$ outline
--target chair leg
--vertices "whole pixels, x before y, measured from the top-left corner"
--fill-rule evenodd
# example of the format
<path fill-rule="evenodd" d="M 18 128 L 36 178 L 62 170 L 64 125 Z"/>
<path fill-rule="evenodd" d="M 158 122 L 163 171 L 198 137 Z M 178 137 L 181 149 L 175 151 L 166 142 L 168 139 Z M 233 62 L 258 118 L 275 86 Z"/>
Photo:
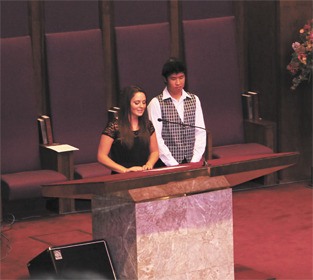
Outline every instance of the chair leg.
<path fill-rule="evenodd" d="M 264 176 L 264 183 L 263 181 L 264 186 L 268 186 L 277 185 L 278 183 L 278 179 L 277 172 Z"/>
<path fill-rule="evenodd" d="M 64 198 L 59 198 L 59 214 L 62 214 L 75 212 L 75 201 L 74 199 Z"/>

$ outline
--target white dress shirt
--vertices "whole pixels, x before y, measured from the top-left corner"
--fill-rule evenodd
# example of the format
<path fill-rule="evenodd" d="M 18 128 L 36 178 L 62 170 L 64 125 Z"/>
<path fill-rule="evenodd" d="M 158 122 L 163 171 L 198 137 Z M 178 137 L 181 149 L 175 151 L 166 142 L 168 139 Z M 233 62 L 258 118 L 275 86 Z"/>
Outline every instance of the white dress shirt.
<path fill-rule="evenodd" d="M 179 164 L 174 158 L 168 148 L 165 144 L 162 135 L 162 131 L 163 123 L 158 121 L 158 117 L 162 119 L 161 109 L 160 104 L 156 96 L 150 102 L 148 106 L 148 111 L 149 117 L 153 124 L 155 128 L 157 140 L 158 141 L 159 153 L 160 158 L 166 166 L 173 166 Z M 205 150 L 206 142 L 206 135 L 205 126 L 201 104 L 199 98 L 195 95 L 196 101 L 195 126 L 200 127 L 195 129 L 195 141 L 193 155 L 191 162 L 196 162 L 200 161 L 202 157 Z M 184 100 L 187 96 L 191 97 L 184 89 L 182 92 L 182 97 L 178 100 L 172 98 L 166 87 L 163 91 L 163 99 L 171 98 L 174 105 L 180 117 L 182 122 L 184 122 Z"/>

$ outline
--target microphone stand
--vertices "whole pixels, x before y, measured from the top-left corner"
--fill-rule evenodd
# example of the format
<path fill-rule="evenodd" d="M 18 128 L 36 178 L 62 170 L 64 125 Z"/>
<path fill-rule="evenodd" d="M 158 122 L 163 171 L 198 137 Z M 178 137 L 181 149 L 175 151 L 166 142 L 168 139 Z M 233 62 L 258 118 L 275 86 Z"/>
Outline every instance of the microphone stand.
<path fill-rule="evenodd" d="M 189 127 L 196 128 L 204 130 L 208 132 L 206 128 L 201 127 L 189 124 L 186 124 L 182 122 L 175 122 L 159 118 L 158 117 L 158 121 L 161 122 L 169 123 L 174 124 L 180 125 L 185 127 Z"/>
<path fill-rule="evenodd" d="M 179 125 L 185 127 L 189 127 L 201 129 L 206 131 L 207 133 L 207 138 L 209 137 L 210 133 L 210 131 L 205 128 L 189 124 L 186 124 L 182 122 L 176 122 L 167 120 L 160 118 L 156 119 L 160 122 L 169 123 Z M 208 162 L 207 164 L 207 159 L 205 158 L 204 161 L 203 167 L 204 166 L 209 166 Z M 208 157 L 207 151 L 205 151 L 205 157 L 206 157 Z M 207 140 L 207 144 L 208 146 L 208 142 Z"/>

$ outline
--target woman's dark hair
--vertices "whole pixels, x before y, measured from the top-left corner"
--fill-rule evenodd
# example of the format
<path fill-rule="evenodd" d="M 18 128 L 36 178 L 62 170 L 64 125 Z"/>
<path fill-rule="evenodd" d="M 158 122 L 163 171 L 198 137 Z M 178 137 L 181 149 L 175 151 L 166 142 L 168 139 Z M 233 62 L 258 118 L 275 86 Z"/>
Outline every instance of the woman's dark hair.
<path fill-rule="evenodd" d="M 132 130 L 129 118 L 131 113 L 131 100 L 137 92 L 142 92 L 146 95 L 145 90 L 140 87 L 135 85 L 131 85 L 124 88 L 121 92 L 119 102 L 119 106 L 120 110 L 118 112 L 118 122 L 120 134 L 120 139 L 123 145 L 126 145 L 129 149 L 133 146 L 135 134 Z M 149 128 L 149 120 L 146 108 L 142 116 L 138 118 L 139 124 L 139 130 L 138 137 L 140 137 L 145 144 L 149 144 L 150 137 Z"/>
<path fill-rule="evenodd" d="M 173 74 L 181 73 L 181 72 L 185 74 L 186 76 L 186 68 L 184 63 L 178 59 L 174 57 L 170 57 L 163 66 L 162 72 L 162 76 L 167 80 L 168 77 Z"/>

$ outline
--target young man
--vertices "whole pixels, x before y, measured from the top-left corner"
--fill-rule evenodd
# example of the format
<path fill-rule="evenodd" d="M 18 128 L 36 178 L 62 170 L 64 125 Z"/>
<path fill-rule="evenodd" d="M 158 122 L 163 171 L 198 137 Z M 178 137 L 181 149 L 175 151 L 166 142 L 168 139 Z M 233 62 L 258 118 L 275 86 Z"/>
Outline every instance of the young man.
<path fill-rule="evenodd" d="M 170 58 L 164 65 L 162 71 L 162 76 L 164 77 L 166 86 L 162 93 L 152 99 L 148 106 L 149 117 L 155 127 L 159 150 L 159 157 L 162 162 L 156 166 L 173 166 L 183 163 L 200 161 L 205 150 L 206 144 L 206 133 L 204 119 L 200 101 L 197 96 L 184 90 L 186 75 L 186 69 L 184 64 L 176 58 Z"/>

